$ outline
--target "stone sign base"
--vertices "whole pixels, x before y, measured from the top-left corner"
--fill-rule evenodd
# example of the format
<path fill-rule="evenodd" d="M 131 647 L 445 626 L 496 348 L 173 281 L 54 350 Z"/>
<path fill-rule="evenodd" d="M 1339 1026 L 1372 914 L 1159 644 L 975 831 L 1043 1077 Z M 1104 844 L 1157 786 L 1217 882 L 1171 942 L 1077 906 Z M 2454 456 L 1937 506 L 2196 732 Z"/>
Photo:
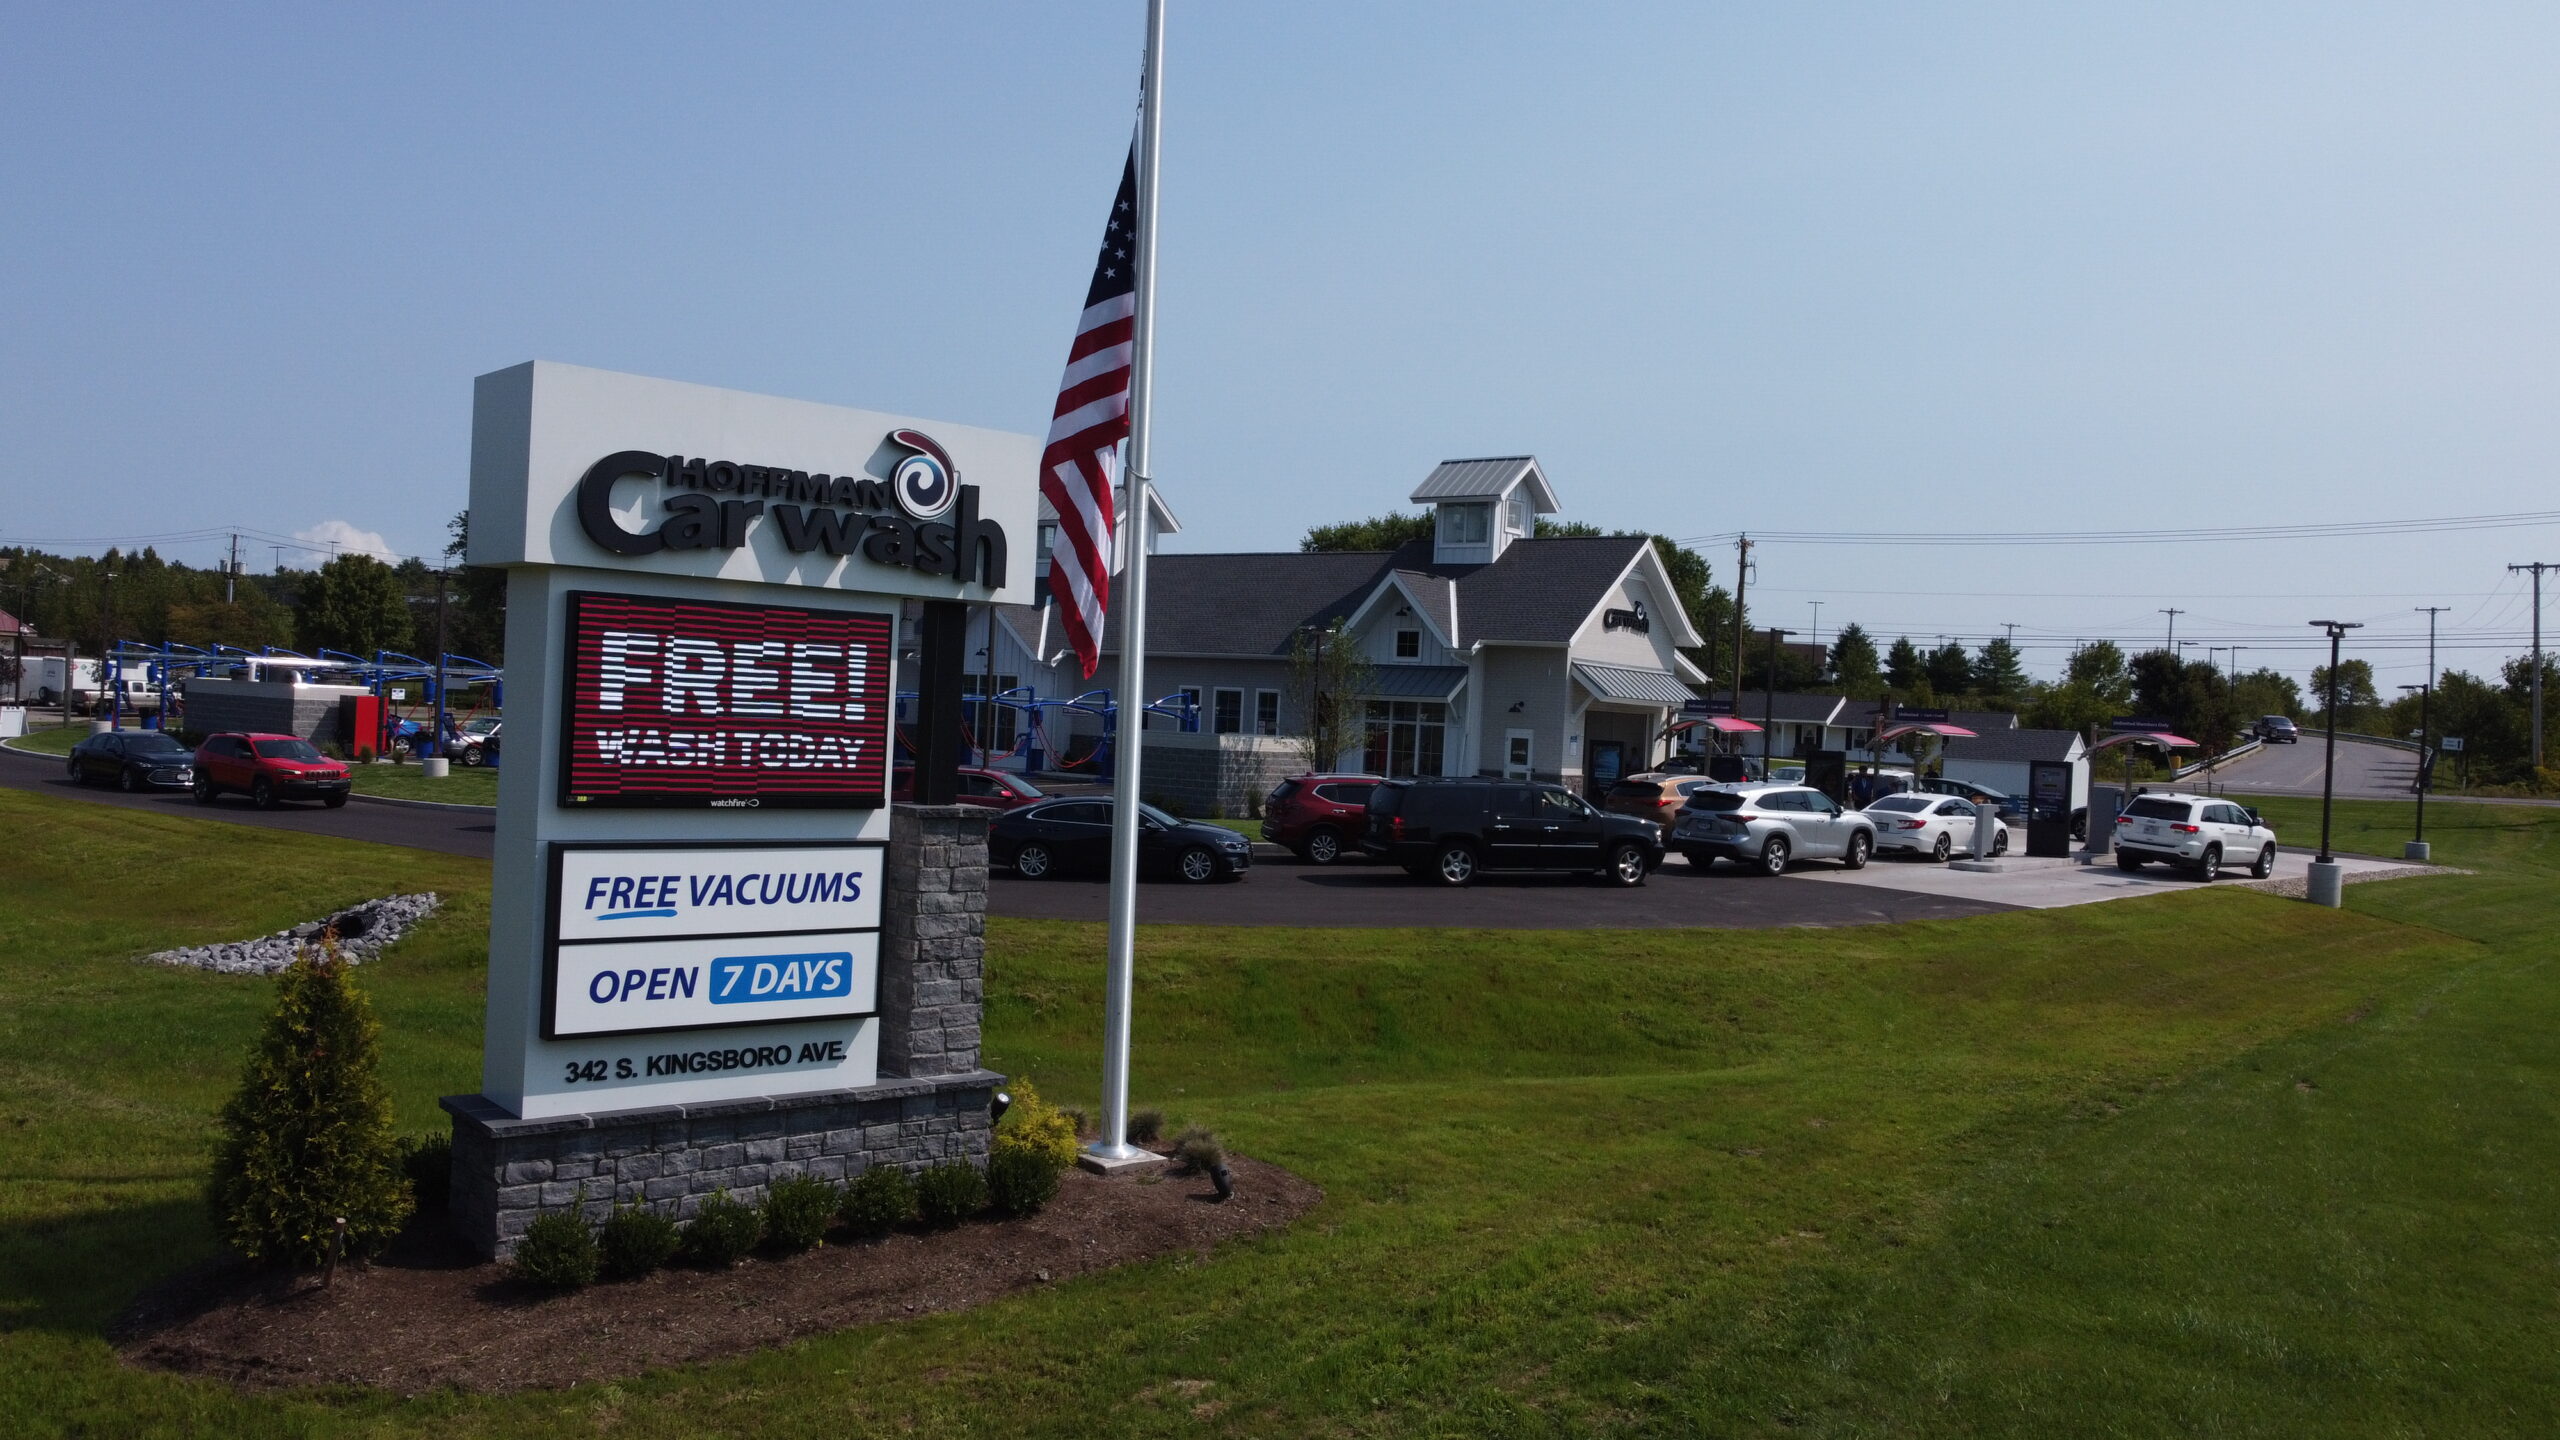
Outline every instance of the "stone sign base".
<path fill-rule="evenodd" d="M 538 1213 L 580 1205 L 589 1221 L 600 1221 L 616 1203 L 644 1205 L 678 1220 L 689 1218 L 716 1189 L 752 1205 L 770 1181 L 801 1173 L 841 1182 L 879 1164 L 914 1170 L 949 1161 L 986 1162 L 992 1130 L 992 1097 L 1003 1076 L 977 1070 L 917 1079 L 892 1079 L 864 1088 L 526 1120 L 514 1118 L 480 1095 L 446 1097 L 441 1104 L 453 1117 L 452 1219 L 455 1231 L 483 1254 L 505 1259 Z"/>

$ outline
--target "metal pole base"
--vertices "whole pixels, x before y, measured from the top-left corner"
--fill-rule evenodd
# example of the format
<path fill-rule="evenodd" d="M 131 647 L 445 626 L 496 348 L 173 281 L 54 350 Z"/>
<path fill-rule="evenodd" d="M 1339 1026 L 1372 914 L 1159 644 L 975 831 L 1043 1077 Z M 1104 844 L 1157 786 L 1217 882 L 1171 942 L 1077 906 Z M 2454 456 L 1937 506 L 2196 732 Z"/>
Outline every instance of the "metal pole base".
<path fill-rule="evenodd" d="M 2311 903 L 2331 908 L 2343 908 L 2343 867 L 2334 861 L 2315 860 L 2310 864 L 2306 897 Z"/>
<path fill-rule="evenodd" d="M 1132 1145 L 1119 1146 L 1119 1153 L 1106 1153 L 1106 1147 L 1098 1143 L 1085 1149 L 1077 1157 L 1078 1168 L 1107 1177 L 1157 1173 L 1165 1168 L 1168 1162 L 1165 1157 Z"/>
<path fill-rule="evenodd" d="M 422 777 L 435 779 L 448 778 L 450 769 L 450 761 L 448 757 L 435 756 L 423 758 L 420 763 Z"/>
<path fill-rule="evenodd" d="M 2404 859 L 2422 862 L 2430 861 L 2431 855 L 2431 842 L 2413 840 L 2404 844 Z"/>

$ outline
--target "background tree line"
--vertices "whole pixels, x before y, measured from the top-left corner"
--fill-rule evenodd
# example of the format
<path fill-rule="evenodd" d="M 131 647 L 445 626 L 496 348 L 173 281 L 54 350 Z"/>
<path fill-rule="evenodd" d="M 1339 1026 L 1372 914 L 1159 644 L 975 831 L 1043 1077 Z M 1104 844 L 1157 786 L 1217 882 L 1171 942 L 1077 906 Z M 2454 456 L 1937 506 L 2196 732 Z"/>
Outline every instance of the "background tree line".
<path fill-rule="evenodd" d="M 324 648 L 363 656 L 386 650 L 421 656 L 436 643 L 436 570 L 416 556 L 391 564 L 364 554 L 341 554 L 309 569 L 287 567 L 233 577 L 228 600 L 222 566 L 197 567 L 161 558 L 151 547 L 130 553 L 111 548 L 102 556 L 64 556 L 20 547 L 0 547 L 0 605 L 29 625 L 40 639 L 69 639 L 91 656 L 119 640 L 256 650 L 273 645 L 311 655 Z M 503 663 L 505 573 L 462 567 L 468 515 L 457 514 L 449 524 L 445 646 L 451 653 Z"/>

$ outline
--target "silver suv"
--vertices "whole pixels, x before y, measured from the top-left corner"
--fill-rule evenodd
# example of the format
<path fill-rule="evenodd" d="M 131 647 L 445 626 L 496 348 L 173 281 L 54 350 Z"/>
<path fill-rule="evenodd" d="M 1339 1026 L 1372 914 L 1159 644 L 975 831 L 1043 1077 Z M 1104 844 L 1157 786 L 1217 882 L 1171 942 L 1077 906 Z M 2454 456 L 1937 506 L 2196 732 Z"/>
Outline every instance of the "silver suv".
<path fill-rule="evenodd" d="M 1693 867 L 1704 870 L 1722 857 L 1767 875 L 1779 875 L 1795 859 L 1838 858 L 1848 869 L 1864 868 L 1874 848 L 1874 824 L 1863 812 L 1846 810 L 1820 791 L 1798 785 L 1737 783 L 1693 791 L 1674 823 L 1667 847 L 1681 853 Z"/>
<path fill-rule="evenodd" d="M 2227 866 L 2246 866 L 2253 877 L 2264 880 L 2273 874 L 2277 849 L 2276 834 L 2255 811 L 2219 798 L 2167 792 L 2137 795 L 2118 817 L 2115 845 L 2119 869 L 2131 872 L 2154 860 L 2185 866 L 2199 879 L 2211 881 Z"/>

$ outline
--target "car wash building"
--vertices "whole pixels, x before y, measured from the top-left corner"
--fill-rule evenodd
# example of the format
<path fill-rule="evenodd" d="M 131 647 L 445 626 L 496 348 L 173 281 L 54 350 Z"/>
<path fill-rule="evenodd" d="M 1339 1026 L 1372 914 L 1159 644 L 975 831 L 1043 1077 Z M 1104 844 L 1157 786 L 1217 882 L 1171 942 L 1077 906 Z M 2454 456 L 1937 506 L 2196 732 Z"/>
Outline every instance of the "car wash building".
<path fill-rule="evenodd" d="M 1641 536 L 1539 537 L 1537 517 L 1557 512 L 1558 496 L 1535 457 L 1519 456 L 1443 461 L 1408 496 L 1433 516 L 1432 536 L 1388 552 L 1159 554 L 1150 562 L 1148 688 L 1196 702 L 1195 720 L 1152 719 L 1147 737 L 1150 791 L 1169 786 L 1188 768 L 1174 751 L 1213 753 L 1221 777 L 1212 804 L 1260 794 L 1279 776 L 1304 768 L 1305 698 L 1292 685 L 1292 653 L 1320 641 L 1358 646 L 1369 680 L 1354 701 L 1364 721 L 1362 742 L 1324 761 L 1333 768 L 1401 776 L 1514 775 L 1595 787 L 1646 768 L 1662 751 L 1665 730 L 1707 677 L 1680 652 L 1700 644 L 1651 540 Z M 1040 606 L 1003 606 L 996 611 L 990 670 L 1054 697 L 1085 687 Z M 1073 738 L 1099 735 L 1099 720 L 1074 716 L 1066 736 L 1051 736 L 1053 754 L 1072 754 Z M 1113 677 L 1112 628 L 1097 685 Z"/>

